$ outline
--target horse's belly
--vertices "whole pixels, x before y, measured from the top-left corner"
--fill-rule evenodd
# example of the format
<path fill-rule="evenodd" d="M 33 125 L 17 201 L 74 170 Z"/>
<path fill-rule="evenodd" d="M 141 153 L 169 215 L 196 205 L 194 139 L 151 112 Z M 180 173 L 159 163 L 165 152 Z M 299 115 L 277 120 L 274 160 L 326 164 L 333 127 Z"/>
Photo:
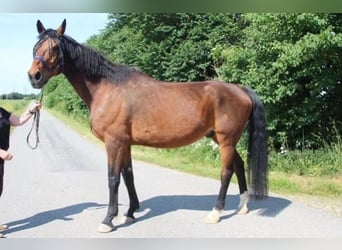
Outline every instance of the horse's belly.
<path fill-rule="evenodd" d="M 175 123 L 167 128 L 147 127 L 141 128 L 132 132 L 132 136 L 133 144 L 164 148 L 170 148 L 182 146 L 190 144 L 196 141 L 206 135 L 210 129 L 206 126 L 200 124 L 196 126 L 187 127 L 183 126 L 179 126 L 179 124 Z"/>

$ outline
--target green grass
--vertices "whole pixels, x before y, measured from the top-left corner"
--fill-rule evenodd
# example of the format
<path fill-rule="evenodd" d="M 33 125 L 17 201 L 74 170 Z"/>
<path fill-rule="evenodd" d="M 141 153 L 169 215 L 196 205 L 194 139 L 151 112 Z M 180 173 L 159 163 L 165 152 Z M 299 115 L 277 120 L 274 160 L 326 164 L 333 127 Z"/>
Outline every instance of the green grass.
<path fill-rule="evenodd" d="M 318 196 L 329 196 L 327 197 L 342 199 L 342 176 L 330 177 L 325 176 L 317 177 L 301 176 L 293 174 L 288 174 L 281 172 L 271 172 L 269 178 L 271 191 L 278 193 L 289 194 L 304 194 Z"/>
<path fill-rule="evenodd" d="M 276 171 L 280 171 L 286 173 L 295 174 L 301 176 L 331 176 L 342 175 L 342 144 L 337 140 L 336 142 L 330 145 L 325 145 L 325 147 L 321 149 L 313 151 L 314 150 L 306 150 L 302 152 L 298 150 L 289 152 L 285 154 L 278 154 L 272 151 L 269 158 L 270 160 L 270 164 L 271 170 Z"/>
<path fill-rule="evenodd" d="M 30 100 L 0 100 L 0 106 L 4 108 L 8 111 L 17 115 L 21 115 L 26 109 L 28 105 L 30 102 Z"/>

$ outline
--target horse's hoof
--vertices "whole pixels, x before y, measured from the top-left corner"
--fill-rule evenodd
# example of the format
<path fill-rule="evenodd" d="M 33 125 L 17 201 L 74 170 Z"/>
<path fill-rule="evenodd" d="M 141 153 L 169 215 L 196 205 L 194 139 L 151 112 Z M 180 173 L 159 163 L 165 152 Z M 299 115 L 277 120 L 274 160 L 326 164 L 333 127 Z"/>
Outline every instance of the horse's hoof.
<path fill-rule="evenodd" d="M 205 223 L 210 224 L 214 224 L 219 222 L 220 220 L 220 215 L 221 211 L 215 209 L 210 212 L 205 220 Z"/>
<path fill-rule="evenodd" d="M 135 219 L 127 216 L 122 216 L 120 220 L 120 223 L 123 224 L 131 224 L 135 222 Z"/>
<path fill-rule="evenodd" d="M 240 202 L 238 208 L 236 212 L 239 215 L 243 215 L 248 213 L 249 211 L 248 207 L 247 205 L 250 199 L 250 198 L 247 191 L 244 192 L 244 193 L 240 195 Z"/>
<path fill-rule="evenodd" d="M 241 208 L 242 209 L 237 210 L 237 214 L 240 215 L 244 215 L 248 213 L 249 211 L 247 207 L 248 206 L 245 206 Z"/>
<path fill-rule="evenodd" d="M 107 233 L 111 232 L 115 230 L 115 228 L 105 224 L 100 224 L 102 225 L 98 226 L 97 231 L 101 233 Z"/>

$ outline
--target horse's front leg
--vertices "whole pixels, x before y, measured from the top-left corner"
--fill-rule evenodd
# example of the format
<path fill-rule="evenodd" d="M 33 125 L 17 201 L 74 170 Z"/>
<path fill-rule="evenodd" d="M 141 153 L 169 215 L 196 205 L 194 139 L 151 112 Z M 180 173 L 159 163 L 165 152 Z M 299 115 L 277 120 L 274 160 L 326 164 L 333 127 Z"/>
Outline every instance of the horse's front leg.
<path fill-rule="evenodd" d="M 113 218 L 118 215 L 118 193 L 120 181 L 120 175 L 122 167 L 127 164 L 127 160 L 128 148 L 126 144 L 118 141 L 113 141 L 109 142 L 106 142 L 106 147 L 108 162 L 108 177 L 109 197 L 109 201 L 107 214 L 101 225 L 97 228 L 98 232 L 105 233 L 113 231 L 115 229 L 112 223 Z"/>
<path fill-rule="evenodd" d="M 121 220 L 122 223 L 127 223 L 125 224 L 131 223 L 135 221 L 134 212 L 138 210 L 139 208 L 139 202 L 134 183 L 134 178 L 131 157 L 128 165 L 123 167 L 122 170 L 122 176 L 126 185 L 129 197 L 130 202 L 129 204 L 129 208 L 125 215 Z"/>

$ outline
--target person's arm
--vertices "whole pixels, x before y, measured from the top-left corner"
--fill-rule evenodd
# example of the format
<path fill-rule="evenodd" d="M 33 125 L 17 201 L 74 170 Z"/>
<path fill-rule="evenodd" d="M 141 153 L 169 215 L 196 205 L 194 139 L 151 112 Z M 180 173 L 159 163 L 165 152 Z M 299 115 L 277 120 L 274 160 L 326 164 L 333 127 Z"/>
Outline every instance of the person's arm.
<path fill-rule="evenodd" d="M 39 102 L 37 103 L 35 103 L 31 104 L 27 111 L 22 114 L 23 115 L 18 116 L 14 114 L 10 114 L 12 115 L 9 117 L 10 124 L 13 126 L 20 126 L 26 123 L 32 116 L 35 112 L 41 108 L 41 103 Z"/>

